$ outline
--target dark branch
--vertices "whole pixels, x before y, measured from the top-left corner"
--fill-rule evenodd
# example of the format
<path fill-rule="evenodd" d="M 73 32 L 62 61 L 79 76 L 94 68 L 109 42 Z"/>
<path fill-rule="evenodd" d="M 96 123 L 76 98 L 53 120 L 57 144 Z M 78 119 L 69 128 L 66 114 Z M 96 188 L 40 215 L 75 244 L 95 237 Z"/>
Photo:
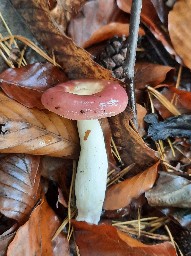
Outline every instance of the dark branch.
<path fill-rule="evenodd" d="M 140 20 L 140 16 L 142 5 L 142 0 L 134 0 L 132 1 L 131 14 L 130 23 L 129 34 L 128 43 L 127 58 L 125 62 L 123 67 L 124 69 L 125 82 L 127 85 L 127 92 L 129 96 L 129 105 L 133 112 L 133 121 L 136 128 L 138 128 L 137 116 L 136 105 L 135 89 L 134 82 L 134 70 L 136 55 L 136 51 L 137 45 L 138 35 Z"/>

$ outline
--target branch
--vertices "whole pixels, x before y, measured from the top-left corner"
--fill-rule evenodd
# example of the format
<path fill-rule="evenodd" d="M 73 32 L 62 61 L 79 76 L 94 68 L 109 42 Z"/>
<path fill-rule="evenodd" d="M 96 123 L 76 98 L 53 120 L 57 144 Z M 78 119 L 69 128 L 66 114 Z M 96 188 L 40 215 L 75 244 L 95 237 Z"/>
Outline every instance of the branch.
<path fill-rule="evenodd" d="M 130 23 L 128 43 L 127 58 L 123 66 L 124 70 L 125 82 L 128 86 L 127 87 L 127 92 L 129 96 L 129 105 L 133 112 L 133 122 L 136 128 L 138 128 L 137 114 L 136 107 L 135 84 L 134 86 L 134 70 L 136 55 L 136 51 L 137 45 L 138 35 L 140 20 L 140 16 L 142 5 L 142 0 L 132 0 L 131 14 Z"/>

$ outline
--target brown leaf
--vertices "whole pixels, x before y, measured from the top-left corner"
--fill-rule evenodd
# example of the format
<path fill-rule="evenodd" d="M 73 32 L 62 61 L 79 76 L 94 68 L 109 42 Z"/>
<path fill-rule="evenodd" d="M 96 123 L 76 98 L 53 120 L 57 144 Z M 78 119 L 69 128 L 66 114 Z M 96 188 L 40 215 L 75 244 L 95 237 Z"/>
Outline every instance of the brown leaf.
<path fill-rule="evenodd" d="M 3 256 L 7 256 L 6 252 L 8 247 L 10 243 L 13 239 L 15 235 L 15 233 L 13 233 L 8 235 L 2 236 L 0 238 L 0 250 L 1 254 L 0 255 Z"/>
<path fill-rule="evenodd" d="M 174 248 L 171 243 L 167 242 L 161 244 L 155 245 L 145 245 L 139 242 L 125 234 L 122 235 L 121 232 L 118 232 L 117 229 L 111 226 L 103 224 L 98 226 L 94 225 L 90 225 L 84 222 L 73 221 L 73 224 L 75 232 L 75 239 L 78 246 L 79 250 L 81 256 L 90 256 L 88 255 L 97 256 L 107 256 L 111 255 L 122 256 L 151 256 L 155 255 L 160 256 L 176 256 L 176 252 Z"/>
<path fill-rule="evenodd" d="M 160 172 L 160 175 L 158 179 L 155 187 L 145 193 L 146 196 L 149 204 L 153 206 L 171 207 L 186 208 L 190 208 L 191 206 L 191 200 L 190 196 L 191 190 L 191 183 L 188 179 L 169 173 L 164 172 Z"/>
<path fill-rule="evenodd" d="M 51 87 L 59 83 L 66 81 L 67 79 L 64 73 L 57 67 L 49 63 L 41 64 L 43 63 L 36 63 L 32 64 L 19 68 L 10 68 L 6 70 L 0 74 L 0 85 L 3 90 L 9 97 L 14 99 L 26 106 L 30 108 L 36 107 L 40 109 L 45 109 L 41 102 L 41 98 L 42 92 Z"/>
<path fill-rule="evenodd" d="M 0 153 L 26 153 L 38 155 L 49 155 L 59 157 L 65 156 L 72 157 L 79 154 L 79 147 L 78 136 L 76 126 L 74 122 L 70 120 L 60 117 L 55 114 L 45 110 L 29 109 L 9 98 L 2 93 L 0 93 L 0 139 Z"/>
<path fill-rule="evenodd" d="M 74 41 L 77 45 L 86 48 L 92 46 L 92 45 L 103 41 L 111 38 L 115 36 L 121 36 L 125 35 L 128 36 L 129 32 L 129 27 L 127 14 L 121 11 L 117 6 L 115 0 L 104 0 L 106 1 L 98 0 L 94 0 L 92 1 L 88 1 L 86 2 L 78 15 L 70 21 L 68 28 L 68 34 Z M 140 33 L 144 34 L 143 29 L 140 29 Z"/>
<path fill-rule="evenodd" d="M 122 208 L 128 206 L 133 200 L 137 198 L 148 190 L 153 187 L 154 184 L 157 177 L 157 171 L 159 162 L 149 168 L 145 171 L 141 173 L 140 173 L 133 177 L 125 180 L 117 184 L 111 186 L 107 189 L 103 208 L 106 210 L 113 210 Z"/>
<path fill-rule="evenodd" d="M 183 0 L 181 1 L 177 1 L 174 6 L 172 11 L 170 11 L 168 18 L 168 28 L 171 40 L 175 50 L 177 53 L 182 59 L 184 63 L 187 67 L 191 68 L 191 55 L 187 53 L 189 53 L 191 49 L 189 42 L 191 38 L 191 25 L 190 21 L 191 1 L 189 0 Z"/>
<path fill-rule="evenodd" d="M 168 99 L 176 108 L 181 114 L 187 114 L 191 113 L 191 92 L 190 92 L 183 90 L 178 89 L 173 86 L 169 87 L 168 86 L 164 87 L 160 93 Z M 169 117 L 173 115 L 172 114 L 160 101 L 155 98 L 153 100 L 154 107 L 158 110 L 160 114 L 164 119 Z"/>
<path fill-rule="evenodd" d="M 151 63 L 143 62 L 137 62 L 135 66 L 135 83 L 136 89 L 145 89 L 146 85 L 154 86 L 159 84 L 163 82 L 165 79 L 168 73 L 173 70 L 173 67 L 160 65 Z"/>
<path fill-rule="evenodd" d="M 0 212 L 6 216 L 10 218 L 14 219 L 21 223 L 26 220 L 26 219 L 39 199 L 40 197 L 40 173 L 39 168 L 40 158 L 37 156 L 24 155 L 20 154 L 21 155 L 8 155 L 2 158 L 1 157 L 0 178 L 0 195 L 1 193 L 0 202 Z"/>
<path fill-rule="evenodd" d="M 155 156 L 155 152 L 146 145 L 138 133 L 134 130 L 133 130 L 129 124 L 130 117 L 128 112 L 126 111 L 114 117 L 110 118 L 109 119 L 114 140 L 119 152 L 119 154 L 122 160 L 126 166 L 128 166 L 135 163 L 135 166 L 131 169 L 129 173 L 134 174 L 146 169 L 150 166 L 157 162 L 157 157 Z"/>
<path fill-rule="evenodd" d="M 156 38 L 162 42 L 167 51 L 171 54 L 176 55 L 176 54 L 173 48 L 166 32 L 163 28 L 164 25 L 161 22 L 155 9 L 153 4 L 151 0 L 143 0 L 141 14 L 141 21 L 149 28 Z M 131 9 L 132 0 L 117 0 L 117 4 L 120 9 L 128 13 L 130 13 Z"/>
<path fill-rule="evenodd" d="M 81 48 L 76 46 L 72 41 L 72 40 L 65 35 L 61 34 L 59 30 L 55 27 L 49 14 L 48 1 L 44 0 L 40 1 L 30 0 L 32 1 L 22 0 L 15 0 L 11 1 L 13 5 L 21 15 L 25 19 L 29 26 L 31 30 L 37 39 L 48 51 L 51 56 L 53 50 L 55 58 L 64 70 L 66 74 L 70 79 L 85 78 L 95 78 L 99 79 L 114 80 L 110 72 L 97 64 L 91 59 L 91 55 Z"/>
<path fill-rule="evenodd" d="M 69 245 L 67 240 L 63 234 L 61 234 L 53 241 L 51 241 L 53 236 L 60 225 L 61 224 L 58 218 L 50 207 L 44 199 L 41 204 L 37 206 L 31 215 L 29 219 L 24 225 L 20 227 L 16 234 L 14 240 L 10 244 L 8 248 L 7 256 L 12 256 L 25 255 L 29 256 L 35 255 L 62 256 L 60 255 L 69 256 Z"/>
<path fill-rule="evenodd" d="M 87 0 L 64 0 L 66 1 L 58 0 L 52 0 L 48 2 L 50 2 L 49 5 L 50 14 L 54 21 L 56 27 L 58 27 L 61 32 L 64 33 L 65 33 L 69 20 L 70 22 L 71 17 L 75 15 Z M 52 4 L 51 2 L 52 1 Z"/>

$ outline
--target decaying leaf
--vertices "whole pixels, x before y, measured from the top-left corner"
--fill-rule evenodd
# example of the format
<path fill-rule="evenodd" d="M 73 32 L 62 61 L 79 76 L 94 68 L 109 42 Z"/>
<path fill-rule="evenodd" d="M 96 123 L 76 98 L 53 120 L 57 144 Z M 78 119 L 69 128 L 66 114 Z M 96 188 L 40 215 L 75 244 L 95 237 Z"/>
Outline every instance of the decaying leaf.
<path fill-rule="evenodd" d="M 191 113 L 191 92 L 183 90 L 181 90 L 173 86 L 169 86 L 171 87 L 164 87 L 160 92 L 162 95 L 166 97 L 169 101 L 173 103 L 173 104 L 176 108 L 181 114 L 187 114 Z M 169 117 L 172 116 L 172 113 L 168 111 L 168 110 L 160 101 L 155 98 L 153 100 L 154 107 L 158 110 L 160 114 L 163 118 L 164 119 Z"/>
<path fill-rule="evenodd" d="M 65 33 L 69 20 L 70 22 L 71 17 L 75 15 L 87 0 L 66 0 L 64 1 L 60 0 L 54 1 L 56 0 L 53 0 L 49 1 L 49 6 L 50 14 L 54 22 L 55 26 L 59 28 L 59 30 L 63 33 Z"/>
<path fill-rule="evenodd" d="M 24 105 L 30 108 L 36 107 L 40 109 L 44 109 L 44 108 L 41 102 L 41 98 L 42 92 L 51 87 L 59 83 L 66 81 L 67 79 L 64 73 L 57 67 L 49 63 L 37 63 L 33 64 L 30 64 L 26 66 L 19 68 L 11 68 L 7 69 L 2 73 L 0 75 L 0 85 L 3 90 L 9 97 L 14 99 Z"/>
<path fill-rule="evenodd" d="M 66 74 L 70 79 L 85 78 L 92 78 L 113 80 L 111 73 L 97 64 L 91 59 L 91 55 L 81 48 L 75 45 L 70 38 L 60 32 L 55 26 L 50 16 L 49 11 L 48 1 L 44 0 L 40 1 L 30 0 L 32 1 L 22 0 L 15 0 L 11 1 L 13 5 L 21 15 L 25 19 L 29 26 L 31 30 L 37 39 L 48 51 L 51 56 L 53 52 L 55 59 L 58 64 L 59 63 L 64 70 Z"/>
<path fill-rule="evenodd" d="M 131 171 L 135 172 L 134 174 L 146 169 L 150 166 L 157 162 L 157 158 L 155 155 L 155 151 L 149 148 L 144 142 L 140 136 L 129 124 L 130 114 L 126 111 L 114 117 L 110 118 L 109 119 L 114 140 L 119 152 L 121 158 L 127 167 L 128 166 L 132 164 L 136 164 L 135 165 L 130 172 L 132 173 Z"/>
<path fill-rule="evenodd" d="M 45 110 L 29 109 L 9 98 L 2 93 L 0 93 L 0 143 L 0 153 L 25 153 L 39 155 L 49 155 L 59 157 L 65 156 L 69 157 L 73 157 L 78 155 L 79 149 L 79 145 L 78 138 L 77 129 L 74 122 L 70 120 L 62 118 L 51 112 Z"/>
<path fill-rule="evenodd" d="M 0 175 L 0 195 L 1 193 L 0 202 L 0 212 L 6 216 L 13 219 L 17 220 L 19 223 L 23 223 L 33 209 L 33 208 L 38 201 L 40 197 L 40 175 L 39 166 L 40 160 L 39 156 L 34 156 L 19 154 L 17 155 L 6 155 L 1 158 Z"/>
<path fill-rule="evenodd" d="M 191 25 L 190 21 L 191 1 L 189 0 L 184 0 L 180 1 L 176 1 L 176 3 L 174 6 L 172 11 L 170 11 L 168 18 L 168 28 L 171 40 L 175 50 L 179 55 L 182 59 L 185 65 L 189 68 L 191 68 L 191 55 L 187 53 L 189 53 L 191 49 L 191 47 L 189 43 L 191 38 Z"/>
<path fill-rule="evenodd" d="M 105 198 L 104 207 L 105 210 L 113 210 L 122 208 L 128 206 L 132 201 L 132 200 L 137 198 L 142 194 L 151 188 L 154 184 L 157 177 L 157 169 L 159 162 L 156 163 L 156 164 L 149 168 L 145 171 L 141 173 L 140 173 L 133 177 L 125 180 L 117 184 L 111 186 L 107 189 Z"/>
<path fill-rule="evenodd" d="M 168 73 L 173 70 L 173 68 L 169 66 L 165 66 L 151 63 L 143 62 L 137 62 L 135 66 L 135 83 L 136 89 L 145 89 L 146 85 L 154 86 L 159 84 L 164 81 Z"/>
<path fill-rule="evenodd" d="M 145 194 L 149 204 L 153 206 L 171 207 L 186 208 L 190 208 L 191 206 L 191 196 L 190 198 L 191 190 L 191 183 L 188 179 L 169 173 L 164 172 L 160 172 L 160 175 L 158 179 L 155 187 L 148 191 Z"/>
<path fill-rule="evenodd" d="M 55 240 L 51 241 L 56 231 L 60 225 L 60 221 L 53 211 L 44 199 L 40 205 L 38 205 L 32 213 L 28 221 L 24 225 L 20 227 L 16 234 L 14 240 L 10 244 L 7 252 L 7 256 L 30 255 L 42 255 L 59 256 L 63 255 L 65 256 L 69 256 L 69 246 L 68 241 L 63 234 L 59 234 Z"/>
<path fill-rule="evenodd" d="M 134 256 L 132 255 L 141 256 L 151 256 L 155 255 L 160 256 L 176 256 L 176 251 L 171 243 L 167 242 L 161 244 L 153 245 L 146 245 L 139 242 L 125 234 L 122 234 L 122 232 L 118 233 L 117 229 L 111 226 L 103 224 L 98 226 L 94 225 L 89 225 L 84 222 L 79 222 L 75 221 L 73 224 L 75 232 L 75 239 L 79 249 L 80 255 L 87 256 L 91 255 L 94 256 L 104 256 L 108 255 L 127 256 Z"/>

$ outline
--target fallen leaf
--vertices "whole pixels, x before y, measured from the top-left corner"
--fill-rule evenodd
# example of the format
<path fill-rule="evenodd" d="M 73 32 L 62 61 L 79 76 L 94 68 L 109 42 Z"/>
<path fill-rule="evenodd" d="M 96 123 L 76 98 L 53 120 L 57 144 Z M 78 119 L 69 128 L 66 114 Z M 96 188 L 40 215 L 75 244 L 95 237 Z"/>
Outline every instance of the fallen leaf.
<path fill-rule="evenodd" d="M 115 36 L 129 36 L 129 24 L 127 14 L 121 11 L 117 6 L 115 0 L 104 0 L 106 1 L 98 0 L 94 0 L 92 1 L 87 1 L 82 8 L 78 14 L 78 15 L 73 18 L 70 22 L 68 28 L 68 32 L 69 36 L 73 39 L 76 44 L 81 47 L 86 48 L 103 41 L 111 38 Z M 143 35 L 144 34 L 144 30 L 140 28 L 139 32 Z"/>
<path fill-rule="evenodd" d="M 60 64 L 66 74 L 70 79 L 87 78 L 93 78 L 110 80 L 114 79 L 111 74 L 109 70 L 105 69 L 96 63 L 91 59 L 91 55 L 83 49 L 75 45 L 71 39 L 65 35 L 62 34 L 55 26 L 50 16 L 49 11 L 48 1 L 44 0 L 40 1 L 32 0 L 33 1 L 21 0 L 15 0 L 11 1 L 13 5 L 25 20 L 33 33 L 37 39 L 44 47 L 49 53 L 51 57 L 53 51 L 54 52 L 54 56 L 57 63 Z"/>
<path fill-rule="evenodd" d="M 145 195 L 147 199 L 149 204 L 153 206 L 170 207 L 186 208 L 190 208 L 191 206 L 191 200 L 190 196 L 191 190 L 191 183 L 188 179 L 172 174 L 173 173 L 160 172 L 160 174 L 155 186 L 150 190 L 145 193 Z"/>
<path fill-rule="evenodd" d="M 80 8 L 87 0 L 64 0 L 66 1 L 58 0 L 52 0 L 50 1 L 49 2 L 49 6 L 50 14 L 51 16 L 54 21 L 55 26 L 63 33 L 65 33 L 68 23 L 73 16 L 78 12 Z"/>
<path fill-rule="evenodd" d="M 187 114 L 191 113 L 191 92 L 183 90 L 176 88 L 173 86 L 166 86 L 159 92 L 164 96 L 172 103 L 181 114 Z M 164 119 L 165 119 L 172 116 L 172 114 L 160 101 L 155 98 L 154 97 L 153 102 L 154 106 L 158 111 L 163 118 Z"/>
<path fill-rule="evenodd" d="M 128 206 L 133 200 L 137 198 L 151 188 L 152 188 L 156 180 L 158 171 L 157 172 L 159 162 L 156 163 L 156 164 L 149 168 L 145 171 L 136 175 L 136 176 L 127 179 L 117 184 L 111 186 L 107 189 L 103 208 L 106 210 L 113 210 L 122 208 Z"/>
<path fill-rule="evenodd" d="M 24 222 L 38 201 L 40 197 L 40 173 L 39 168 L 40 158 L 37 156 L 24 155 L 20 154 L 21 155 L 8 155 L 2 158 L 1 157 L 0 178 L 0 192 L 1 196 L 0 201 L 0 212 L 4 214 L 5 216 L 16 220 L 20 223 Z"/>
<path fill-rule="evenodd" d="M 176 256 L 176 252 L 172 244 L 168 242 L 163 243 L 155 245 L 145 245 L 139 242 L 125 234 L 122 235 L 121 232 L 118 232 L 117 229 L 111 226 L 104 224 L 98 226 L 96 225 L 90 225 L 84 222 L 72 221 L 74 229 L 75 239 L 78 246 L 80 255 L 84 256 L 88 256 L 90 255 L 95 256 L 99 255 L 100 256 L 114 255 L 119 256 L 134 256 L 132 255 L 141 256 L 151 256 L 155 255 L 160 256 Z"/>
<path fill-rule="evenodd" d="M 135 66 L 135 83 L 136 89 L 145 89 L 147 85 L 154 86 L 159 84 L 163 82 L 165 79 L 167 75 L 170 72 L 174 70 L 173 67 L 160 65 L 151 63 L 143 62 L 137 62 Z"/>
<path fill-rule="evenodd" d="M 129 174 L 136 174 L 141 171 L 146 169 L 151 166 L 158 161 L 154 150 L 150 149 L 142 139 L 138 133 L 130 126 L 129 121 L 131 117 L 129 116 L 131 115 L 128 111 L 124 111 L 124 112 L 118 115 L 108 119 L 111 127 L 111 129 L 116 146 L 123 163 L 127 166 L 132 165 L 130 164 L 135 164 L 133 168 L 129 171 Z"/>
<path fill-rule="evenodd" d="M 62 256 L 60 255 L 69 256 L 69 246 L 68 241 L 63 234 L 59 234 L 56 239 L 52 242 L 52 238 L 57 230 L 61 223 L 56 215 L 44 199 L 41 204 L 36 207 L 32 213 L 28 221 L 22 226 L 18 230 L 13 240 L 10 244 L 7 251 L 7 256 L 12 256 L 25 255 L 29 256 L 35 255 Z"/>
<path fill-rule="evenodd" d="M 62 82 L 65 82 L 67 79 L 64 73 L 57 67 L 49 63 L 36 63 L 34 64 L 30 64 L 26 66 L 19 68 L 11 68 L 7 69 L 2 73 L 0 75 L 0 85 L 4 92 L 11 98 L 30 108 L 36 107 L 40 109 L 45 109 L 41 102 L 41 98 L 42 92 L 51 87 Z"/>
<path fill-rule="evenodd" d="M 173 10 L 169 12 L 168 19 L 168 28 L 171 40 L 175 50 L 180 57 L 188 68 L 191 68 L 191 57 L 189 53 L 191 49 L 189 42 L 191 38 L 191 25 L 190 21 L 191 1 L 189 0 L 183 0 L 181 1 L 177 1 L 174 5 Z"/>
<path fill-rule="evenodd" d="M 51 112 L 45 110 L 29 109 L 9 98 L 2 93 L 0 93 L 0 103 L 1 107 L 0 112 L 0 153 L 25 153 L 39 155 L 47 155 L 59 157 L 65 156 L 70 157 L 77 156 L 79 152 L 79 145 L 78 138 L 77 129 L 74 122 L 59 116 Z"/>

